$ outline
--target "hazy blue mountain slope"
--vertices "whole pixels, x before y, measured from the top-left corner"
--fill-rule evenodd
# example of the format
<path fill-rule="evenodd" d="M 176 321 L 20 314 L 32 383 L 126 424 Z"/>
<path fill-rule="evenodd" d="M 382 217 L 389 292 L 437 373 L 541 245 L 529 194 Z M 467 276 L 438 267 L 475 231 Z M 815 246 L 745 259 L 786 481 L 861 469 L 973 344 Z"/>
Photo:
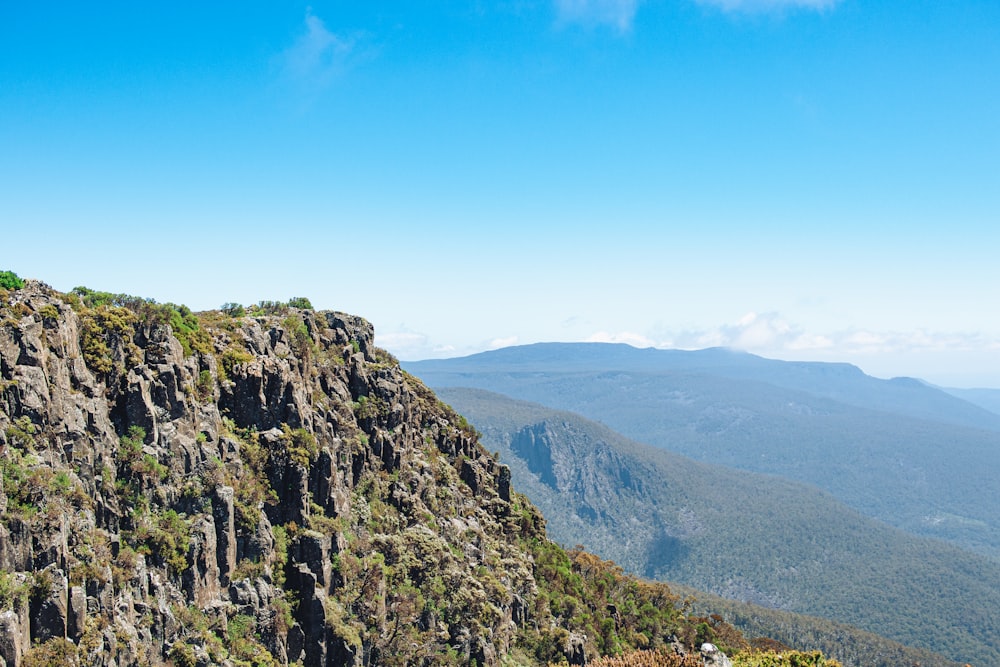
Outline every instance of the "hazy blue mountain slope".
<path fill-rule="evenodd" d="M 571 414 L 477 390 L 450 388 L 438 393 L 482 431 L 484 446 L 496 449 L 511 468 L 514 482 L 545 513 L 551 536 L 567 544 L 579 544 L 642 575 L 684 583 L 719 595 L 843 621 L 872 632 L 978 664 L 1000 664 L 1000 630 L 993 611 L 1000 602 L 1000 563 L 933 540 L 916 537 L 862 516 L 817 489 L 774 477 L 746 473 L 697 462 L 670 452 L 632 442 L 605 427 Z"/>
<path fill-rule="evenodd" d="M 795 479 L 824 488 L 845 503 L 873 517 L 918 534 L 941 538 L 988 555 L 1000 554 L 1000 433 L 858 407 L 815 395 L 758 381 L 691 372 L 643 372 L 627 370 L 526 370 L 523 360 L 516 371 L 496 370 L 496 364 L 481 372 L 466 369 L 468 360 L 457 359 L 458 372 L 446 372 L 447 360 L 406 365 L 433 387 L 472 386 L 574 412 L 604 423 L 630 438 L 708 462 Z M 597 346 L 619 355 L 620 348 Z M 595 366 L 610 366 L 614 361 L 602 361 Z"/>
<path fill-rule="evenodd" d="M 1000 389 L 980 388 L 964 389 L 948 388 L 943 390 L 961 399 L 997 414 L 1000 415 Z"/>
<path fill-rule="evenodd" d="M 866 375 L 858 367 L 844 363 L 796 362 L 767 359 L 756 355 L 724 348 L 714 348 L 692 351 L 681 350 L 641 349 L 622 344 L 594 343 L 539 343 L 496 350 L 454 359 L 404 362 L 404 366 L 418 376 L 430 378 L 438 373 L 552 373 L 619 371 L 652 374 L 670 373 L 701 374 L 724 378 L 753 380 L 829 398 L 850 405 L 976 428 L 1000 430 L 1000 415 L 951 393 L 910 378 L 879 379 Z"/>

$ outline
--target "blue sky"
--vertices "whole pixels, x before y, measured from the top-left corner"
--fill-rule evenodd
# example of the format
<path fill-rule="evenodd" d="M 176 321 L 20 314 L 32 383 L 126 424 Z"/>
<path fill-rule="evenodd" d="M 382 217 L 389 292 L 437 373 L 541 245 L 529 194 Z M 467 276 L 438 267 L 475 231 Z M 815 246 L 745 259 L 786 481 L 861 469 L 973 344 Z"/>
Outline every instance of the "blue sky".
<path fill-rule="evenodd" d="M 912 375 L 952 386 L 1000 386 L 1000 5 L 994 2 L 898 2 L 834 0 L 511 0 L 506 2 L 116 3 L 0 3 L 0 266 L 67 291 L 78 284 L 206 308 L 307 295 L 316 306 L 362 314 L 375 324 L 379 342 L 403 359 L 463 354 L 505 344 L 553 340 L 613 340 L 668 347 L 732 346 L 779 358 L 849 361 L 878 376 Z"/>

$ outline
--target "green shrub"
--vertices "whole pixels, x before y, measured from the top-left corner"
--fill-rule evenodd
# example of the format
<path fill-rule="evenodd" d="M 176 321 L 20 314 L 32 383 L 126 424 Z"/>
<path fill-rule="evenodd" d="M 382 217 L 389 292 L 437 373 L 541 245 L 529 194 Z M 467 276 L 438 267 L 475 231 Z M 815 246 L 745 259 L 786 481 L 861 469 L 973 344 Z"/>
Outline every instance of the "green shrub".
<path fill-rule="evenodd" d="M 139 527 L 136 531 L 134 537 L 139 547 L 143 547 L 167 566 L 175 575 L 179 575 L 188 566 L 187 555 L 190 544 L 190 528 L 185 518 L 173 510 L 167 510 L 153 517 L 151 522 Z"/>
<path fill-rule="evenodd" d="M 12 290 L 21 289 L 24 285 L 24 281 L 19 278 L 17 274 L 11 271 L 0 271 L 0 288 L 8 290 Z"/>
<path fill-rule="evenodd" d="M 840 667 L 840 663 L 835 660 L 825 658 L 821 652 L 817 651 L 806 652 L 790 651 L 785 653 L 762 652 L 749 652 L 737 654 L 733 659 L 734 667 Z"/>
<path fill-rule="evenodd" d="M 126 357 L 125 362 L 131 364 L 139 362 L 139 351 L 133 340 L 136 315 L 123 307 L 103 305 L 88 311 L 81 318 L 81 346 L 84 359 L 88 367 L 97 374 L 106 375 L 115 369 L 116 363 L 112 349 L 112 345 L 120 345 Z M 124 372 L 124 368 L 119 367 L 118 372 Z"/>
<path fill-rule="evenodd" d="M 78 649 L 74 643 L 64 638 L 53 638 L 46 642 L 32 647 L 25 655 L 21 663 L 22 667 L 71 667 L 79 665 L 79 654 Z"/>
<path fill-rule="evenodd" d="M 282 325 L 290 335 L 291 339 L 291 345 L 297 356 L 304 359 L 308 358 L 315 346 L 307 328 L 300 316 L 291 316 L 282 321 Z"/>
<path fill-rule="evenodd" d="M 13 609 L 18 610 L 26 608 L 29 590 L 29 586 L 23 581 L 19 581 L 10 573 L 4 570 L 0 570 L 0 611 Z"/>
<path fill-rule="evenodd" d="M 211 339 L 207 331 L 201 328 L 197 317 L 185 305 L 166 304 L 160 308 L 165 310 L 168 317 L 168 321 L 175 336 L 182 345 L 185 355 L 189 356 L 195 352 L 209 355 L 212 351 Z"/>
<path fill-rule="evenodd" d="M 248 363 L 254 360 L 254 356 L 245 350 L 234 345 L 226 349 L 222 354 L 219 360 L 219 364 L 220 376 L 224 379 L 229 379 L 233 374 L 234 368 L 239 364 Z"/>
<path fill-rule="evenodd" d="M 282 424 L 282 439 L 286 446 L 289 457 L 295 462 L 305 467 L 309 466 L 319 453 L 320 447 L 314 435 L 304 428 L 291 429 L 287 424 Z"/>
<path fill-rule="evenodd" d="M 289 307 L 301 309 L 306 310 L 313 310 L 313 307 L 309 299 L 305 297 L 293 297 L 286 303 Z"/>
<path fill-rule="evenodd" d="M 40 468 L 37 467 L 38 460 L 33 454 L 22 454 L 21 450 L 16 447 L 10 447 L 0 459 L 0 473 L 2 477 L 3 488 L 8 501 L 6 515 L 18 515 L 26 519 L 33 517 L 39 510 L 38 502 L 40 501 L 41 488 L 38 483 L 38 475 Z"/>
<path fill-rule="evenodd" d="M 264 575 L 264 564 L 258 560 L 252 560 L 248 558 L 242 558 L 236 565 L 230 578 L 235 581 L 245 579 L 256 580 Z"/>
<path fill-rule="evenodd" d="M 162 482 L 166 480 L 169 475 L 169 468 L 161 463 L 151 454 L 145 454 L 137 461 L 133 462 L 132 467 L 132 471 L 135 475 L 146 478 L 154 482 Z"/>
<path fill-rule="evenodd" d="M 288 550 L 289 542 L 288 533 L 284 526 L 278 525 L 273 525 L 272 530 L 274 538 L 274 552 L 275 556 L 272 566 L 272 576 L 275 584 L 279 589 L 283 587 L 285 582 L 285 571 L 288 559 Z"/>
<path fill-rule="evenodd" d="M 231 302 L 226 302 L 219 308 L 223 313 L 230 317 L 238 318 L 246 315 L 246 309 L 242 304 Z"/>
<path fill-rule="evenodd" d="M 314 502 L 310 504 L 310 512 L 306 518 L 307 525 L 312 530 L 324 535 L 334 535 L 343 531 L 344 527 L 344 522 L 342 517 L 331 517 L 326 514 L 325 509 Z"/>
<path fill-rule="evenodd" d="M 209 370 L 204 370 L 199 373 L 198 378 L 195 384 L 195 393 L 199 400 L 206 401 L 212 397 L 215 383 L 211 373 Z"/>
<path fill-rule="evenodd" d="M 133 464 L 139 460 L 142 454 L 142 447 L 147 433 L 143 427 L 136 425 L 132 425 L 127 434 L 120 437 L 119 447 L 116 453 L 116 458 L 119 463 L 125 465 L 130 469 Z"/>
<path fill-rule="evenodd" d="M 10 445 L 27 452 L 33 451 L 35 446 L 35 439 L 34 437 L 37 432 L 37 428 L 27 416 L 21 416 L 14 420 L 12 424 L 5 429 L 5 433 L 7 440 Z"/>
<path fill-rule="evenodd" d="M 176 667 L 196 667 L 197 663 L 196 655 L 192 646 L 182 642 L 175 642 L 171 647 L 168 654 L 169 657 Z"/>
<path fill-rule="evenodd" d="M 378 397 L 371 397 L 362 395 L 351 405 L 358 420 L 375 419 L 388 415 L 389 409 L 384 400 Z"/>
<path fill-rule="evenodd" d="M 255 316 L 264 315 L 280 315 L 286 313 L 288 309 L 287 303 L 276 301 L 263 300 L 250 308 L 250 314 Z"/>
<path fill-rule="evenodd" d="M 79 285 L 73 289 L 71 294 L 79 298 L 85 306 L 94 310 L 113 309 L 124 309 L 133 314 L 133 321 L 148 325 L 169 325 L 182 347 L 187 357 L 196 352 L 203 354 L 211 353 L 211 339 L 207 332 L 201 328 L 198 318 L 187 306 L 170 303 L 159 304 L 154 300 L 126 294 L 116 294 L 93 290 Z"/>

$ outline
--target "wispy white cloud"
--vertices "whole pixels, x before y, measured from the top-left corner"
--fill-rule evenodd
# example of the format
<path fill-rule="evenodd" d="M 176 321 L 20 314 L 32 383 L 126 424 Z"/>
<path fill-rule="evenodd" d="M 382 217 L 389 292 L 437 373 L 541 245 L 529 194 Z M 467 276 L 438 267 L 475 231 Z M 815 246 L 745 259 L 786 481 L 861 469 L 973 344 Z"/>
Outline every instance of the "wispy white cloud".
<path fill-rule="evenodd" d="M 569 23 L 577 23 L 587 25 L 609 25 L 622 32 L 627 32 L 631 27 L 641 0 L 555 0 L 557 15 L 560 22 Z"/>
<path fill-rule="evenodd" d="M 427 336 L 423 334 L 408 332 L 394 332 L 386 334 L 376 334 L 376 344 L 381 347 L 400 349 L 425 346 L 427 343 Z"/>
<path fill-rule="evenodd" d="M 514 336 L 502 337 L 495 338 L 490 341 L 487 346 L 487 349 L 493 350 L 505 347 L 509 347 L 517 344 L 519 339 L 515 334 Z"/>
<path fill-rule="evenodd" d="M 709 328 L 643 333 L 628 330 L 612 331 L 602 330 L 580 337 L 570 336 L 566 338 L 591 342 L 624 343 L 640 348 L 701 349 L 711 347 L 727 347 L 779 359 L 854 363 L 876 376 L 915 375 L 946 385 L 963 386 L 1000 386 L 994 371 L 995 364 L 983 364 L 982 359 L 1000 359 L 1000 338 L 986 334 L 970 332 L 942 332 L 925 330 L 891 331 L 851 328 L 829 331 L 810 331 L 776 312 L 749 312 L 732 322 Z M 403 360 L 454 357 L 521 344 L 521 338 L 514 335 L 476 341 L 440 341 L 400 326 L 398 330 L 382 334 L 377 331 L 375 342 Z"/>
<path fill-rule="evenodd" d="M 662 345 L 644 335 L 631 332 L 621 332 L 613 333 L 601 331 L 593 334 L 586 338 L 584 342 L 619 343 L 623 343 L 641 348 L 654 347 L 661 347 Z"/>
<path fill-rule="evenodd" d="M 406 331 L 391 332 L 384 334 L 376 331 L 375 344 L 387 350 L 394 355 L 401 359 L 408 360 L 424 358 L 428 357 L 431 348 L 427 335 Z"/>
<path fill-rule="evenodd" d="M 326 87 L 348 67 L 350 59 L 357 54 L 359 35 L 343 36 L 330 31 L 319 17 L 313 14 L 310 8 L 305 15 L 304 30 L 280 56 L 281 67 L 285 76 L 293 82 L 313 90 L 320 90 Z"/>
<path fill-rule="evenodd" d="M 1000 350 L 1000 341 L 978 333 L 956 332 L 933 332 L 922 330 L 907 332 L 873 332 L 864 330 L 852 331 L 841 333 L 841 347 L 849 353 L 870 355 L 905 352 L 940 352 L 995 351 Z"/>
<path fill-rule="evenodd" d="M 830 337 L 822 334 L 807 334 L 803 333 L 794 340 L 787 344 L 786 349 L 793 351 L 819 351 L 829 349 L 836 345 L 835 341 Z"/>
<path fill-rule="evenodd" d="M 728 12 L 738 12 L 747 13 L 777 11 L 788 9 L 799 9 L 822 10 L 830 9 L 841 0 L 696 0 L 700 4 L 714 6 Z"/>
<path fill-rule="evenodd" d="M 403 324 L 394 331 L 383 332 L 376 329 L 375 344 L 387 350 L 399 359 L 406 361 L 463 356 L 479 352 L 517 345 L 520 338 L 515 335 L 478 341 L 474 343 L 464 342 L 442 342 L 429 335 L 411 330 Z"/>
<path fill-rule="evenodd" d="M 749 312 L 733 323 L 702 330 L 685 330 L 671 337 L 668 346 L 660 343 L 659 347 L 676 347 L 684 349 L 697 349 L 707 347 L 727 347 L 772 356 L 786 355 L 801 358 L 812 355 L 829 358 L 870 357 L 881 355 L 899 355 L 935 352 L 958 352 L 1000 350 L 1000 342 L 978 333 L 935 332 L 924 330 L 902 332 L 849 329 L 821 332 L 807 331 L 774 312 L 764 313 Z"/>

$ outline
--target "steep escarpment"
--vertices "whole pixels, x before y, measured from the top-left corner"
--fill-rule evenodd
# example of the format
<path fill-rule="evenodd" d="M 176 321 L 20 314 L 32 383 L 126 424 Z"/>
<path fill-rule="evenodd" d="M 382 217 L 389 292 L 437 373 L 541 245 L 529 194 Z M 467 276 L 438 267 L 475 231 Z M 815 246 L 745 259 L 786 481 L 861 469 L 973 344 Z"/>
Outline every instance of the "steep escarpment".
<path fill-rule="evenodd" d="M 257 317 L 219 317 L 214 326 L 192 326 L 183 340 L 153 303 L 146 310 L 60 295 L 36 283 L 10 295 L 0 338 L 4 447 L 5 520 L 0 531 L 0 564 L 7 573 L 7 587 L 30 600 L 13 600 L 0 626 L 4 658 L 11 665 L 37 642 L 66 637 L 89 656 L 135 665 L 169 657 L 182 664 L 269 656 L 277 663 L 348 664 L 389 661 L 390 656 L 430 657 L 440 653 L 489 665 L 510 649 L 537 593 L 530 564 L 521 547 L 522 534 L 542 536 L 540 517 L 516 504 L 506 471 L 477 445 L 475 433 L 373 345 L 372 328 L 358 317 L 277 306 Z"/>
<path fill-rule="evenodd" d="M 619 569 L 581 552 L 568 554 L 546 539 L 542 515 L 510 487 L 510 471 L 479 445 L 475 430 L 373 344 L 372 326 L 360 318 L 333 312 L 314 312 L 305 299 L 194 315 L 184 308 L 78 288 L 67 295 L 31 280 L 22 288 L 0 293 L 0 437 L 3 491 L 0 501 L 0 656 L 7 664 L 200 665 L 536 664 L 559 659 L 581 664 L 589 657 L 633 648 L 692 647 L 711 636 L 677 610 L 668 589 L 622 576 Z"/>

